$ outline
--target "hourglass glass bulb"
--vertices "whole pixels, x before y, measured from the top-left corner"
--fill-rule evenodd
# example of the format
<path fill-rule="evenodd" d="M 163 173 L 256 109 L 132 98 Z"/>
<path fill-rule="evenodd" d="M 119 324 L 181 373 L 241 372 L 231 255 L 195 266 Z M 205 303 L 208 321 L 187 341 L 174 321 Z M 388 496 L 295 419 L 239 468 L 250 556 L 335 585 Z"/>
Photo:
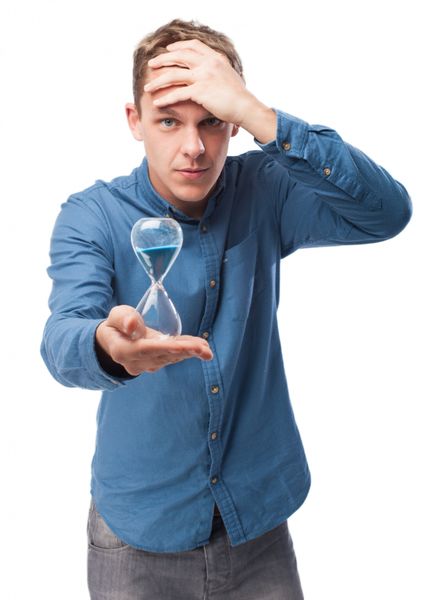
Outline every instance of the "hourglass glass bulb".
<path fill-rule="evenodd" d="M 136 222 L 132 229 L 131 238 L 133 248 L 138 258 L 151 280 L 151 285 L 136 308 L 143 317 L 146 326 L 160 331 L 166 335 L 181 335 L 181 320 L 174 306 L 168 296 L 162 282 L 180 251 L 184 239 L 180 225 L 175 220 L 168 218 L 143 218 Z"/>

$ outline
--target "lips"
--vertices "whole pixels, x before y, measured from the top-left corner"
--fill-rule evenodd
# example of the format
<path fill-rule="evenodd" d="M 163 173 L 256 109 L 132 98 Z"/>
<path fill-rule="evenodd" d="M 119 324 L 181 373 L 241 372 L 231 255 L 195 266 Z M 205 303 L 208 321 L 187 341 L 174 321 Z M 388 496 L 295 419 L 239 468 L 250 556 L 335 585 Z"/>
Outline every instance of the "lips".
<path fill-rule="evenodd" d="M 177 171 L 183 176 L 188 179 L 197 179 L 203 176 L 203 174 L 207 172 L 209 170 L 207 169 L 181 169 Z"/>

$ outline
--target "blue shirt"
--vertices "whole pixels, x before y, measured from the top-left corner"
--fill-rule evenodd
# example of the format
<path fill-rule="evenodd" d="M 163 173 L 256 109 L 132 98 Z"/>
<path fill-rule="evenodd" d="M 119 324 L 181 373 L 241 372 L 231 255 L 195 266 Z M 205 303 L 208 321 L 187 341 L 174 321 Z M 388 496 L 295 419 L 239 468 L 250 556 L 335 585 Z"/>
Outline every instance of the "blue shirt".
<path fill-rule="evenodd" d="M 104 390 L 97 414 L 96 448 L 93 460 L 91 489 L 98 511 L 117 536 L 134 547 L 155 552 L 186 551 L 206 544 L 210 537 L 214 503 L 219 507 L 232 547 L 253 539 L 285 521 L 305 501 L 310 485 L 310 474 L 289 398 L 277 324 L 281 259 L 302 247 L 375 242 L 395 236 L 408 223 L 412 207 L 405 189 L 384 170 L 358 150 L 343 142 L 336 132 L 324 126 L 312 126 L 277 109 L 277 139 L 242 155 L 228 157 L 201 219 L 190 218 L 159 197 L 149 180 L 146 160 L 128 176 L 97 184 L 68 198 L 58 217 L 51 242 L 51 265 L 47 271 L 54 282 L 49 304 L 52 312 L 44 332 L 42 355 L 52 375 L 64 385 Z M 193 358 L 135 378 L 115 378 L 102 369 L 95 353 L 94 336 L 96 328 L 115 304 L 136 305 L 150 283 L 131 246 L 130 230 L 140 217 L 162 217 L 169 214 L 180 222 L 184 237 L 183 248 L 163 283 L 181 316 L 184 335 L 207 336 L 215 358 L 208 362 Z"/>

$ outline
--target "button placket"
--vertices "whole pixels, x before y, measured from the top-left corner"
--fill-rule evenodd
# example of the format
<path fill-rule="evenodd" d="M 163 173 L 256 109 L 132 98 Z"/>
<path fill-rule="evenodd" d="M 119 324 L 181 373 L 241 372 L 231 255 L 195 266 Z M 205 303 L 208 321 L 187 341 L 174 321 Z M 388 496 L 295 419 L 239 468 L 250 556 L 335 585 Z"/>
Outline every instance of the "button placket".
<path fill-rule="evenodd" d="M 200 325 L 199 334 L 204 339 L 210 338 L 214 356 L 211 361 L 203 361 L 202 366 L 205 380 L 209 415 L 209 424 L 207 432 L 207 444 L 209 449 L 210 461 L 208 469 L 207 478 L 211 485 L 219 484 L 217 494 L 224 494 L 218 474 L 221 470 L 222 452 L 222 446 L 220 442 L 219 432 L 221 424 L 222 404 L 221 378 L 219 365 L 212 336 L 212 326 L 216 311 L 219 293 L 221 259 L 211 230 L 207 228 L 205 224 L 201 224 L 199 237 L 205 266 L 206 280 L 206 298 L 205 311 Z"/>

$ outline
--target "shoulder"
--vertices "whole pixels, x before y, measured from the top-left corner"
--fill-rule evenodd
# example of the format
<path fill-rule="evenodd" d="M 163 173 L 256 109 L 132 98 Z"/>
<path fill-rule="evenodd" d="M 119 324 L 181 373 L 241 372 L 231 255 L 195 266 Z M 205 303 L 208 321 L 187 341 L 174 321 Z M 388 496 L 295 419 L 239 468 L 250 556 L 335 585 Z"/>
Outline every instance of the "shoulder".
<path fill-rule="evenodd" d="M 255 172 L 260 173 L 269 170 L 276 169 L 280 166 L 283 172 L 283 168 L 273 156 L 261 149 L 256 150 L 252 150 L 235 156 L 228 156 L 225 163 L 226 168 L 233 170 L 244 170 L 251 169 Z"/>
<path fill-rule="evenodd" d="M 87 199 L 102 196 L 127 192 L 128 191 L 139 184 L 139 171 L 141 167 L 137 167 L 128 175 L 118 176 L 110 180 L 98 179 L 90 186 L 80 191 L 73 193 L 72 197 L 81 198 L 86 201 Z"/>
<path fill-rule="evenodd" d="M 261 150 L 253 150 L 234 156 L 228 155 L 224 166 L 230 170 L 234 170 L 246 168 L 254 168 L 260 165 L 264 164 L 269 157 Z"/>
<path fill-rule="evenodd" d="M 238 180 L 242 179 L 246 180 L 250 179 L 261 184 L 272 184 L 276 181 L 288 179 L 287 170 L 269 154 L 261 150 L 252 150 L 236 156 L 228 156 L 225 163 L 225 171 L 229 176 Z"/>
<path fill-rule="evenodd" d="M 129 175 L 118 176 L 110 180 L 99 179 L 93 184 L 79 191 L 73 193 L 62 206 L 62 208 L 72 204 L 82 208 L 95 214 L 114 210 L 120 203 L 129 200 L 135 201 L 139 195 L 138 191 L 139 183 L 139 172 L 142 166 L 134 169 Z"/>

